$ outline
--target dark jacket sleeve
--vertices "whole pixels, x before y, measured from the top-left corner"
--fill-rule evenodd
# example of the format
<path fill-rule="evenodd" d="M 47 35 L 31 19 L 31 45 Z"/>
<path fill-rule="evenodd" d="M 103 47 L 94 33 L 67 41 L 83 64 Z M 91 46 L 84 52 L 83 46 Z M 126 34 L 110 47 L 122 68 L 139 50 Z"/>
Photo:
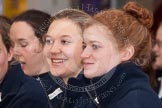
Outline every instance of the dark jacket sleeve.
<path fill-rule="evenodd" d="M 14 98 L 13 100 L 12 98 L 12 103 L 11 101 L 9 106 L 8 104 L 8 108 L 50 108 L 48 103 L 48 99 L 44 92 L 42 88 L 39 84 L 40 83 L 32 83 L 34 82 L 31 83 L 27 83 L 22 86 L 15 97 Z M 30 85 L 32 84 L 32 87 Z M 31 88 L 33 87 L 34 85 L 34 88 Z"/>
<path fill-rule="evenodd" d="M 162 101 L 157 98 L 159 97 L 155 96 L 157 95 L 151 92 L 138 89 L 139 90 L 133 90 L 129 92 L 127 93 L 129 94 L 127 94 L 114 105 L 113 108 L 131 108 L 129 107 L 134 108 L 162 108 Z"/>

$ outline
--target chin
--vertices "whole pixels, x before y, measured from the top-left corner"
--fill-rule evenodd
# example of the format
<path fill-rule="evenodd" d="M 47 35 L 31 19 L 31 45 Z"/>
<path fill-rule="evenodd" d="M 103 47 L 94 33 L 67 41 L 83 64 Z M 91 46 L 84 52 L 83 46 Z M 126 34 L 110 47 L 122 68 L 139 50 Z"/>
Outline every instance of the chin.
<path fill-rule="evenodd" d="M 84 71 L 84 76 L 89 79 L 93 78 L 93 76 L 90 71 L 86 71 L 88 70 Z"/>
<path fill-rule="evenodd" d="M 55 69 L 53 70 L 51 70 L 52 75 L 57 77 L 61 77 L 66 73 L 64 71 Z"/>

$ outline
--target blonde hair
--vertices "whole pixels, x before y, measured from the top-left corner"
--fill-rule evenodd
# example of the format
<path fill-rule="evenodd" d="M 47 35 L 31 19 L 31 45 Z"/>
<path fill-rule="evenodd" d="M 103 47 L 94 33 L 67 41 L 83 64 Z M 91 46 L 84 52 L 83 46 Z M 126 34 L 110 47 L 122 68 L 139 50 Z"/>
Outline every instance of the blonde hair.
<path fill-rule="evenodd" d="M 63 19 L 68 19 L 72 21 L 77 25 L 79 26 L 82 31 L 83 31 L 83 27 L 84 23 L 85 23 L 90 19 L 92 18 L 90 15 L 80 10 L 76 9 L 69 9 L 71 8 L 67 9 L 69 8 L 61 10 L 53 16 L 52 17 L 50 21 L 51 23 L 56 20 Z"/>

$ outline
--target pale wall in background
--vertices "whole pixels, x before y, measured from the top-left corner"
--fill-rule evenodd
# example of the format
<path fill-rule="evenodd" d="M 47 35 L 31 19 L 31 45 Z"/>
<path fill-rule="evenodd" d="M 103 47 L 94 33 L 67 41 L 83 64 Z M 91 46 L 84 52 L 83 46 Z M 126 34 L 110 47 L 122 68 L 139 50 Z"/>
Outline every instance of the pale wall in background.
<path fill-rule="evenodd" d="M 3 7 L 2 4 L 2 0 L 0 0 L 0 14 L 2 14 L 3 10 L 2 11 Z"/>
<path fill-rule="evenodd" d="M 27 0 L 27 5 L 28 9 L 37 9 L 41 10 L 45 12 L 47 12 L 51 14 L 53 14 L 57 12 L 62 9 L 67 8 L 71 7 L 70 6 L 70 4 L 69 0 Z"/>

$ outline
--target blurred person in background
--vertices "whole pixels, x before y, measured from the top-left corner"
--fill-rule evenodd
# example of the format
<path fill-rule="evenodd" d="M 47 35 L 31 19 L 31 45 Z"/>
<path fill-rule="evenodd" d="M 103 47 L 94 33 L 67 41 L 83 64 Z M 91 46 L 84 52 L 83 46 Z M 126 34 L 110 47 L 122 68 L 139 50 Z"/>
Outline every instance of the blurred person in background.
<path fill-rule="evenodd" d="M 9 63 L 12 59 L 13 54 L 13 50 L 11 41 L 9 37 L 9 32 L 11 21 L 5 17 L 4 16 L 0 16 L 0 108 L 50 108 L 48 102 L 48 100 L 44 91 L 39 82 L 35 80 L 35 79 L 25 75 L 21 69 L 20 65 L 10 65 Z"/>
<path fill-rule="evenodd" d="M 152 65 L 154 66 L 152 66 L 154 70 L 156 75 L 157 85 L 155 89 L 155 90 L 158 94 L 160 99 L 161 98 L 162 100 L 162 13 L 161 15 L 162 8 L 162 4 L 160 4 L 158 8 L 154 11 L 154 23 L 152 29 L 153 35 L 154 45 L 153 49 L 154 59 L 154 61 Z"/>
<path fill-rule="evenodd" d="M 10 30 L 10 36 L 13 44 L 14 54 L 15 59 L 18 61 L 21 66 L 22 69 L 26 75 L 36 78 L 39 81 L 43 88 L 49 100 L 48 102 L 52 108 L 53 104 L 52 106 L 51 102 L 53 103 L 54 100 L 53 93 L 55 93 L 57 88 L 55 85 L 55 84 L 49 74 L 49 66 L 47 62 L 46 58 L 43 52 L 44 48 L 43 39 L 43 35 L 47 32 L 49 25 L 51 16 L 47 13 L 37 10 L 28 10 L 24 12 L 15 17 L 12 21 L 12 24 Z"/>

